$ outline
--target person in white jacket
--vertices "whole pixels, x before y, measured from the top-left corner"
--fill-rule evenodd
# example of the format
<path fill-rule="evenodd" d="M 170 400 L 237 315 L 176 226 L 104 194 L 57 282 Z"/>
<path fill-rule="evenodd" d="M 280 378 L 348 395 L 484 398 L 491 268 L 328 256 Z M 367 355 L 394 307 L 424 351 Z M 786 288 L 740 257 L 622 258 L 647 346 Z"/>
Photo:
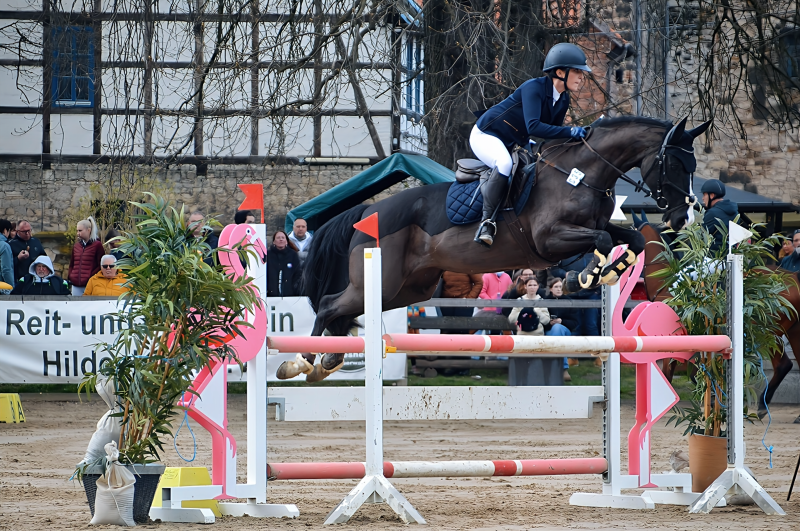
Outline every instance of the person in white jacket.
<path fill-rule="evenodd" d="M 518 326 L 518 334 L 523 335 L 545 335 L 544 326 L 550 323 L 550 318 L 549 309 L 542 307 L 514 307 L 509 315 L 509 321 Z M 539 286 L 538 282 L 535 277 L 528 279 L 525 285 L 526 293 L 517 300 L 541 300 L 541 298 L 537 293 Z"/>

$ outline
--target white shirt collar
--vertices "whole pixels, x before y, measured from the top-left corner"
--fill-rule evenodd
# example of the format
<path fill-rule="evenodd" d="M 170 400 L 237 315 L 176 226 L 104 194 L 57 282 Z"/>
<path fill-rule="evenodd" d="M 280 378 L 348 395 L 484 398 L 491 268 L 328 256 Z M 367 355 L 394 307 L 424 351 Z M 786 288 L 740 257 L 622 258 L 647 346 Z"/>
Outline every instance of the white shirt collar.
<path fill-rule="evenodd" d="M 553 87 L 553 103 L 554 107 L 555 105 L 558 101 L 560 99 L 561 93 L 559 93 L 555 87 L 554 85 Z"/>

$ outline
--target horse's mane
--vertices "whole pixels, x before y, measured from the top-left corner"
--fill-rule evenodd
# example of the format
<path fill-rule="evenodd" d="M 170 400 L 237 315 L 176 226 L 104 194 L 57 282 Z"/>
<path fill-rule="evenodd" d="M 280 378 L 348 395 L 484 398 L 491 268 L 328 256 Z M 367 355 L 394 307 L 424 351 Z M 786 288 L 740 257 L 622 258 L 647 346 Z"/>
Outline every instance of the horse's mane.
<path fill-rule="evenodd" d="M 614 128 L 630 124 L 634 124 L 649 125 L 657 127 L 670 129 L 673 125 L 671 122 L 650 117 L 636 116 L 619 116 L 621 117 L 608 118 L 604 118 L 592 124 L 592 129 L 597 129 Z"/>

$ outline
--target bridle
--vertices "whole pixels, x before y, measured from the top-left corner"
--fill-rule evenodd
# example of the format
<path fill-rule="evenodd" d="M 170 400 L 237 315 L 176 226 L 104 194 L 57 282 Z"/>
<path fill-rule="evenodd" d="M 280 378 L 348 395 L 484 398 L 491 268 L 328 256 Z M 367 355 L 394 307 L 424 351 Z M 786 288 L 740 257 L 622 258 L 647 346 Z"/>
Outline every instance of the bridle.
<path fill-rule="evenodd" d="M 639 181 L 634 180 L 595 150 L 584 137 L 580 139 L 583 145 L 598 158 L 615 171 L 620 179 L 634 186 L 635 191 L 642 193 L 647 197 L 652 197 L 659 209 L 665 211 L 664 216 L 668 216 L 671 212 L 684 207 L 693 208 L 698 200 L 692 191 L 694 172 L 689 172 L 689 188 L 688 192 L 672 182 L 667 180 L 667 168 L 666 159 L 671 150 L 694 154 L 694 149 L 687 149 L 668 144 L 672 136 L 679 124 L 675 124 L 666 134 L 653 163 Z M 668 198 L 663 194 L 666 187 L 674 188 L 684 196 L 684 203 L 670 207 Z M 645 181 L 656 167 L 660 168 L 655 192 L 649 189 Z M 601 189 L 586 183 L 582 180 L 580 184 L 605 195 L 611 198 L 614 194 L 614 188 Z M 545 159 L 544 156 L 548 149 L 539 154 L 538 160 L 567 175 L 570 173 L 557 165 Z M 576 142 L 568 142 L 560 145 L 562 146 L 578 144 Z"/>

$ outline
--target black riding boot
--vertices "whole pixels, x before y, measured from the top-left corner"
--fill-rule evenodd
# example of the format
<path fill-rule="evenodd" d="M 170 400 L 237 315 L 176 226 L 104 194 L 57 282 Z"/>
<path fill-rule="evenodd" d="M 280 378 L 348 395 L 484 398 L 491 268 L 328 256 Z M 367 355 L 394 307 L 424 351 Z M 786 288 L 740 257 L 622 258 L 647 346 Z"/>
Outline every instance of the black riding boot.
<path fill-rule="evenodd" d="M 483 206 L 483 219 L 474 240 L 476 242 L 488 246 L 492 246 L 494 236 L 496 232 L 496 225 L 494 221 L 494 214 L 506 194 L 509 177 L 500 173 L 495 167 L 490 177 L 482 186 Z"/>

